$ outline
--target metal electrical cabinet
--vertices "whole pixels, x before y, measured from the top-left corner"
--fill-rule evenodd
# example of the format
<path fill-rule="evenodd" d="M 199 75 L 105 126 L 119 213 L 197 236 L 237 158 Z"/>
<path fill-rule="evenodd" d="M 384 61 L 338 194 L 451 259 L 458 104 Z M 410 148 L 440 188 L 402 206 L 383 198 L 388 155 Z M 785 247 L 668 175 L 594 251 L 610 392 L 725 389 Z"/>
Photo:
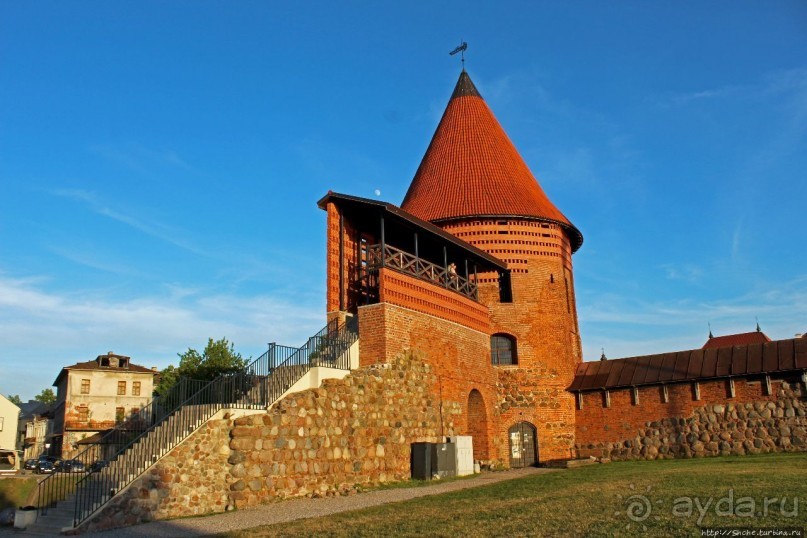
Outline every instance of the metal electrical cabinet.
<path fill-rule="evenodd" d="M 451 443 L 456 447 L 457 467 L 457 476 L 464 476 L 474 474 L 473 445 L 473 440 L 471 436 L 452 436 L 447 439 Z"/>
<path fill-rule="evenodd" d="M 457 469 L 456 448 L 453 443 L 435 443 L 432 447 L 432 474 L 441 478 L 454 477 L 457 475 Z"/>
<path fill-rule="evenodd" d="M 411 459 L 410 457 L 412 478 L 422 480 L 430 480 L 432 476 L 432 443 L 421 442 L 411 444 Z"/>
<path fill-rule="evenodd" d="M 411 446 L 411 466 L 412 478 L 424 480 L 429 480 L 436 476 L 440 478 L 455 477 L 457 473 L 456 446 L 452 443 L 413 443 Z"/>

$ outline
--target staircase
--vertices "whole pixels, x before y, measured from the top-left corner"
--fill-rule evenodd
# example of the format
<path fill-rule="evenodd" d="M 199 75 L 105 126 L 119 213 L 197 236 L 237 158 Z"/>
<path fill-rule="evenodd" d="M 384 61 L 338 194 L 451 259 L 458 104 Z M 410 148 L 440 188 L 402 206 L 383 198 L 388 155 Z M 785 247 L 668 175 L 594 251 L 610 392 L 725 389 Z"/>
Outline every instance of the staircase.
<path fill-rule="evenodd" d="M 85 521 L 164 456 L 222 410 L 266 410 L 315 366 L 350 370 L 350 348 L 358 339 L 358 320 L 354 317 L 339 325 L 335 320 L 309 339 L 304 346 L 297 348 L 272 344 L 267 352 L 240 371 L 220 376 L 209 382 L 182 380 L 166 395 L 156 398 L 131 419 L 109 432 L 74 458 L 84 463 L 88 472 L 79 474 L 54 473 L 39 483 L 37 524 L 28 527 L 28 534 L 55 534 L 72 530 Z"/>

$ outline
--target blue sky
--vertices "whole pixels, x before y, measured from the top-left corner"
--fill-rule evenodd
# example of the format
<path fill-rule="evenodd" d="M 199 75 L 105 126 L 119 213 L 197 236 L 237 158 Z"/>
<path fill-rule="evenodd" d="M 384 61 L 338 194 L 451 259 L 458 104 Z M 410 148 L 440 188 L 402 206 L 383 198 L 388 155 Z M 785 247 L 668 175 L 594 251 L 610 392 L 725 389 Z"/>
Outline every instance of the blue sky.
<path fill-rule="evenodd" d="M 314 203 L 330 189 L 400 204 L 459 75 L 459 60 L 446 54 L 463 39 L 469 43 L 466 69 L 552 200 L 582 232 L 586 240 L 574 259 L 578 307 L 585 358 L 615 357 L 700 347 L 711 323 L 716 335 L 753 330 L 756 316 L 766 334 L 777 340 L 807 331 L 807 255 L 804 246 L 807 155 L 807 3 L 795 1 L 721 2 L 425 2 L 0 2 L 0 392 L 30 398 L 52 383 L 60 367 L 113 350 L 147 366 L 167 366 L 187 347 L 202 348 L 208 337 L 228 337 L 243 355 L 257 357 L 271 340 L 297 346 L 324 324 L 324 214 Z"/>

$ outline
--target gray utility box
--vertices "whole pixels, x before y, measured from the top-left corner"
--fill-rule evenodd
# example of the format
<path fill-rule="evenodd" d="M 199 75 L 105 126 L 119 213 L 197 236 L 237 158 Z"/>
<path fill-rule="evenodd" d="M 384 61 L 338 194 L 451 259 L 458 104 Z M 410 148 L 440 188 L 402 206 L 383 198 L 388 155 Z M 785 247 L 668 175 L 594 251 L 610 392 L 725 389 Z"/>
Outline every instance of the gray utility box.
<path fill-rule="evenodd" d="M 413 443 L 411 446 L 411 464 L 412 478 L 416 479 L 427 480 L 435 476 L 442 478 L 453 477 L 457 475 L 457 468 L 456 449 L 453 443 Z"/>
<path fill-rule="evenodd" d="M 441 478 L 454 477 L 457 475 L 457 469 L 456 448 L 453 443 L 435 443 L 432 447 L 432 474 Z"/>

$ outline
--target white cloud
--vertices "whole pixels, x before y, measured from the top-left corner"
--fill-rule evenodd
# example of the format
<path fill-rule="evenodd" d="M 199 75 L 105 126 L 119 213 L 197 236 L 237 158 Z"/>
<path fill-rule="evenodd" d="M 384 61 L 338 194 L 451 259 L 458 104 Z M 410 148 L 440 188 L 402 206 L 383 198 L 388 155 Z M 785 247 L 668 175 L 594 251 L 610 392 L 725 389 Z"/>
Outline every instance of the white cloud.
<path fill-rule="evenodd" d="M 95 213 L 126 225 L 140 232 L 201 256 L 212 257 L 211 254 L 182 237 L 183 233 L 179 230 L 170 227 L 158 222 L 136 217 L 118 208 L 114 208 L 100 198 L 95 193 L 79 189 L 56 189 L 51 191 L 52 195 L 70 199 L 84 203 Z"/>
<path fill-rule="evenodd" d="M 631 299 L 615 294 L 596 294 L 584 298 L 584 305 L 578 309 L 587 361 L 599 358 L 599 348 L 604 345 L 608 358 L 615 358 L 696 348 L 705 342 L 710 321 L 715 335 L 753 331 L 757 316 L 764 332 L 773 339 L 792 338 L 794 334 L 807 331 L 807 276 L 802 276 L 777 288 L 751 292 L 733 298 L 699 301 L 690 299 L 671 301 L 646 301 Z"/>
<path fill-rule="evenodd" d="M 62 366 L 89 359 L 110 350 L 132 356 L 138 364 L 163 367 L 176 360 L 176 354 L 190 347 L 202 348 L 209 338 L 227 337 L 243 355 L 256 357 L 266 349 L 266 342 L 273 341 L 289 345 L 300 345 L 325 323 L 324 308 L 320 305 L 292 302 L 269 296 L 253 296 L 205 295 L 197 290 L 167 286 L 165 294 L 133 299 L 115 299 L 90 290 L 54 293 L 45 289 L 46 280 L 33 278 L 13 278 L 0 274 L 0 392 L 33 395 L 51 383 Z M 22 386 L 31 376 L 31 372 L 37 372 L 35 386 Z"/>

